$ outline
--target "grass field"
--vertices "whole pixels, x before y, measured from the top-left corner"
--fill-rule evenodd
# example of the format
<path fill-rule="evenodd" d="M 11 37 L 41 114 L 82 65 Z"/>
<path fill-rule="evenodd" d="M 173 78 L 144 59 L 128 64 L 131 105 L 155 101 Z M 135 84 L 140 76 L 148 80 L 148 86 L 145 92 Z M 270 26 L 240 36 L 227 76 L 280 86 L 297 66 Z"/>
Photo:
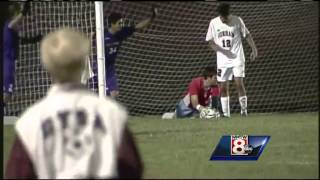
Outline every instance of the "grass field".
<path fill-rule="evenodd" d="M 246 119 L 241 119 L 239 115 L 234 114 L 232 118 L 228 119 L 214 120 L 201 120 L 197 119 L 181 120 L 163 120 L 157 117 L 132 117 L 129 121 L 129 126 L 133 132 L 145 165 L 144 178 L 209 178 L 213 179 L 220 178 L 297 178 L 319 179 L 319 126 L 318 113 L 295 113 L 293 114 L 251 114 Z M 271 139 L 264 150 L 258 161 L 208 161 L 221 136 L 230 134 L 270 135 Z M 5 126 L 4 133 L 4 165 L 7 160 L 14 134 L 12 126 Z"/>

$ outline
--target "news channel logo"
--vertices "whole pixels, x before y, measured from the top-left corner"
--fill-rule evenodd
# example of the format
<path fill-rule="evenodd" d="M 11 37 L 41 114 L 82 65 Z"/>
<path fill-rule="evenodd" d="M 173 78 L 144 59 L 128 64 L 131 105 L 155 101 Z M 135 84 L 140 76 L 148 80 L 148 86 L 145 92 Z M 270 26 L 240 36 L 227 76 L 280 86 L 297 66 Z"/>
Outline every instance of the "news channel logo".
<path fill-rule="evenodd" d="M 254 161 L 258 159 L 262 153 L 268 142 L 270 138 L 270 136 L 260 136 L 240 135 L 225 135 L 221 137 L 219 142 L 217 146 L 211 156 L 210 160 L 214 161 L 215 160 L 220 160 L 225 161 L 232 160 L 237 161 L 246 160 L 250 160 Z"/>

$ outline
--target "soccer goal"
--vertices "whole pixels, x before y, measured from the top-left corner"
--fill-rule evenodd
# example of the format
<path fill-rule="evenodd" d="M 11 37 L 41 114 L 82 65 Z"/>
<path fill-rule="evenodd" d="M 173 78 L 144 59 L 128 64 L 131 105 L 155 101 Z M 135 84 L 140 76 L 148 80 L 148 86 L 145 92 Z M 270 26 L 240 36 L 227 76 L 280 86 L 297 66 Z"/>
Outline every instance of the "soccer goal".
<path fill-rule="evenodd" d="M 116 68 L 120 90 L 119 101 L 126 106 L 132 115 L 160 115 L 165 112 L 173 111 L 176 103 L 183 94 L 192 78 L 201 75 L 201 70 L 206 66 L 216 64 L 216 54 L 209 48 L 205 38 L 210 20 L 218 15 L 216 9 L 218 1 L 204 2 L 179 2 L 175 1 L 167 2 L 104 2 L 105 17 L 111 12 L 121 13 L 125 18 L 132 19 L 137 22 L 151 16 L 150 6 L 158 6 L 159 14 L 153 23 L 147 28 L 141 31 L 137 31 L 133 36 L 123 42 L 116 61 Z M 254 39 L 258 50 L 258 57 L 254 63 L 246 62 L 246 75 L 245 82 L 248 99 L 248 113 L 318 111 L 319 51 L 319 20 L 319 2 L 313 1 L 300 2 L 296 1 L 270 1 L 266 2 L 231 2 L 231 14 L 241 16 Z M 95 32 L 97 27 L 95 22 L 100 20 L 96 19 L 95 2 L 61 2 L 31 2 L 31 14 L 23 21 L 22 35 L 34 35 L 40 33 L 45 34 L 57 28 L 65 26 L 74 27 L 86 33 Z M 20 56 L 16 64 L 16 88 L 13 100 L 4 111 L 6 116 L 17 116 L 31 104 L 44 96 L 51 83 L 49 76 L 40 65 L 39 52 L 39 44 L 20 46 Z M 234 84 L 230 85 L 230 105 L 232 113 L 238 113 L 240 109 L 237 95 Z M 248 61 L 251 51 L 247 43 L 243 40 L 245 56 Z M 92 47 L 91 59 L 96 59 L 98 44 Z M 97 42 L 102 42 L 101 36 Z M 96 38 L 91 43 L 96 44 Z"/>

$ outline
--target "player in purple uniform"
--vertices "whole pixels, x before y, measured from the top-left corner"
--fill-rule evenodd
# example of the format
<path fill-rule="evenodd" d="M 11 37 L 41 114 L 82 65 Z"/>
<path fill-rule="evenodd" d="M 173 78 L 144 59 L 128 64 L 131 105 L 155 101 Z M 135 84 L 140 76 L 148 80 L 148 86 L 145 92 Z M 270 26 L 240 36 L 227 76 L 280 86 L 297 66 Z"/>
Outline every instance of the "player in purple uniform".
<path fill-rule="evenodd" d="M 19 44 L 34 43 L 40 41 L 43 37 L 40 35 L 33 37 L 25 38 L 27 37 L 19 37 L 18 33 L 20 28 L 20 25 L 24 17 L 28 12 L 30 8 L 29 2 L 25 2 L 21 9 L 21 4 L 15 2 L 9 5 L 8 9 L 9 17 L 6 21 L 3 28 L 3 101 L 5 104 L 9 102 L 12 96 L 13 91 L 14 87 L 15 62 L 18 56 L 19 52 Z"/>
<path fill-rule="evenodd" d="M 108 18 L 109 27 L 104 36 L 105 40 L 105 60 L 106 82 L 106 95 L 110 96 L 114 98 L 118 97 L 119 93 L 119 89 L 117 81 L 117 77 L 115 69 L 115 61 L 120 47 L 122 42 L 132 35 L 136 31 L 144 28 L 151 24 L 155 18 L 157 14 L 157 8 L 152 8 L 152 16 L 142 21 L 135 25 L 125 26 L 125 21 L 121 14 L 115 13 L 111 13 Z M 92 78 L 94 85 L 97 85 L 97 78 L 96 76 Z"/>

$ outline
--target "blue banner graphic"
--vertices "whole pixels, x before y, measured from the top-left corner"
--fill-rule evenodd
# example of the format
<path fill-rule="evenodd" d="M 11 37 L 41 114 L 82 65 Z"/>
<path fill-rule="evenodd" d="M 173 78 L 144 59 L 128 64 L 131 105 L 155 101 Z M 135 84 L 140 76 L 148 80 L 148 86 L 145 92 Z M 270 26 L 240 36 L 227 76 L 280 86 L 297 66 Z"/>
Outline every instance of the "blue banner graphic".
<path fill-rule="evenodd" d="M 211 160 L 225 160 L 223 161 L 232 160 L 238 161 L 245 160 L 258 160 L 259 157 L 262 153 L 268 142 L 270 138 L 270 136 L 259 136 L 237 135 L 225 135 L 227 136 L 222 136 L 210 159 Z"/>

